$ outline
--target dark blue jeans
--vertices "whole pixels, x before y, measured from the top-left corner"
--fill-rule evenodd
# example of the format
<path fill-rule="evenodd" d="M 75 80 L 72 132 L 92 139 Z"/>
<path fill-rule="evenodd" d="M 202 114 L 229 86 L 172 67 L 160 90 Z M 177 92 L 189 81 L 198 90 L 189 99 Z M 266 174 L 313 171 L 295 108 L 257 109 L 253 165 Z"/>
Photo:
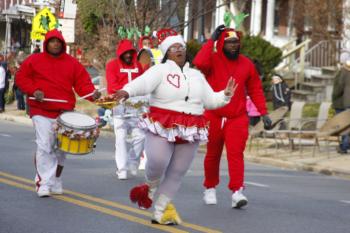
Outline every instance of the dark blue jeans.
<path fill-rule="evenodd" d="M 348 151 L 346 150 L 350 149 L 350 144 L 349 140 L 350 140 L 349 134 L 345 135 L 344 134 L 341 138 L 340 149 L 343 151 Z M 337 114 L 342 112 L 346 110 L 347 109 L 335 109 L 336 113 Z"/>
<path fill-rule="evenodd" d="M 17 109 L 20 110 L 25 110 L 25 105 L 24 96 L 22 92 L 18 89 L 16 89 L 15 92 L 17 103 Z"/>
<path fill-rule="evenodd" d="M 101 125 L 99 126 L 103 127 L 108 123 L 100 117 L 103 117 L 104 116 L 106 109 L 104 108 L 100 108 L 96 111 L 98 111 L 98 115 L 100 118 Z"/>
<path fill-rule="evenodd" d="M 0 111 L 4 111 L 5 109 L 5 88 L 0 88 Z"/>

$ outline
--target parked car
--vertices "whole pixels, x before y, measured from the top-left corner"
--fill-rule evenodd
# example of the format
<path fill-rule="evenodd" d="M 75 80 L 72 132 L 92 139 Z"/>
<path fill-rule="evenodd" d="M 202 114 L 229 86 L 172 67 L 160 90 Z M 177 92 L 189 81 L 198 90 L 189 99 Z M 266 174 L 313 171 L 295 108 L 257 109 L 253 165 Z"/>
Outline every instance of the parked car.
<path fill-rule="evenodd" d="M 85 67 L 90 76 L 92 80 L 92 82 L 95 86 L 95 88 L 99 89 L 100 81 L 100 80 L 102 77 L 97 69 L 91 65 L 85 65 Z"/>

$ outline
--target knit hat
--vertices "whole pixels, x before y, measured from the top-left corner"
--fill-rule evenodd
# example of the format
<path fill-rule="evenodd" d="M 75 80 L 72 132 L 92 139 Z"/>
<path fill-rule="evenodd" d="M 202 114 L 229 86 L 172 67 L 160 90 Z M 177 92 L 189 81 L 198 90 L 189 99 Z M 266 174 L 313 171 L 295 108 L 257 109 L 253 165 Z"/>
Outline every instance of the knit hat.
<path fill-rule="evenodd" d="M 157 36 L 159 44 L 159 48 L 162 52 L 165 55 L 168 50 L 173 44 L 178 43 L 184 46 L 186 46 L 184 40 L 182 36 L 177 34 L 177 32 L 171 29 L 161 29 L 161 30 L 157 32 Z"/>

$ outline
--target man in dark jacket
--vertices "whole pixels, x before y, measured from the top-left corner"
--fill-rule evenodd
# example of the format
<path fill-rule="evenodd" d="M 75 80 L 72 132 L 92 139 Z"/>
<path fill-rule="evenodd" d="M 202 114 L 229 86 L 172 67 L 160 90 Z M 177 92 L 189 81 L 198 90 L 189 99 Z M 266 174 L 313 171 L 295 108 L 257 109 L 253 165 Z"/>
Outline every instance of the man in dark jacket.
<path fill-rule="evenodd" d="M 350 59 L 347 59 L 341 69 L 337 74 L 334 80 L 332 97 L 332 101 L 333 107 L 335 110 L 337 114 L 348 109 L 350 109 Z M 343 154 L 347 154 L 347 150 L 350 149 L 350 145 L 349 141 L 350 139 L 349 135 L 343 135 L 342 138 L 341 142 L 338 149 L 338 153 Z"/>

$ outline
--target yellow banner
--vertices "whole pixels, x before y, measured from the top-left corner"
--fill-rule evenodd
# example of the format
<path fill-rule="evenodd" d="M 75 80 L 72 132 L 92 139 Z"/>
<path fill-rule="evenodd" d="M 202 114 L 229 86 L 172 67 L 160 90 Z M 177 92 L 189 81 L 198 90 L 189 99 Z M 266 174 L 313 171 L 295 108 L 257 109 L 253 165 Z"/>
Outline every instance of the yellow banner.
<path fill-rule="evenodd" d="M 56 28 L 57 23 L 57 19 L 56 18 L 51 12 L 49 8 L 44 8 L 33 17 L 32 25 L 31 38 L 33 40 L 44 40 L 45 36 L 46 33 L 51 30 L 55 28 Z"/>

